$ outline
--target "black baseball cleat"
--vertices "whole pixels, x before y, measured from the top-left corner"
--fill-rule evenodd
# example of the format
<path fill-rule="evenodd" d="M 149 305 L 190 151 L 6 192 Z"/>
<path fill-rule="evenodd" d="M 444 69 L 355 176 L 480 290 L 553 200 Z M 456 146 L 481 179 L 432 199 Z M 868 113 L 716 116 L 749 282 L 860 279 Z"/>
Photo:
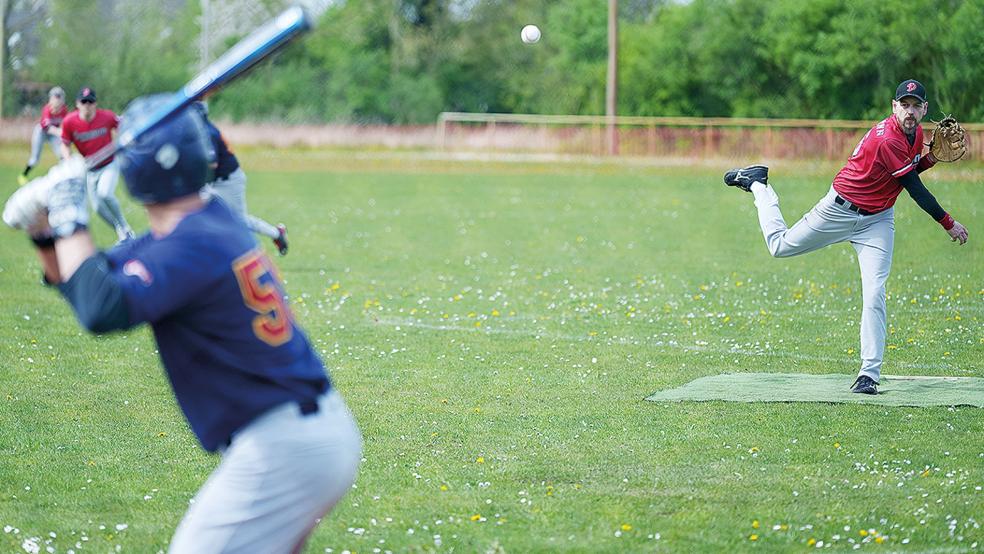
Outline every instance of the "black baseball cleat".
<path fill-rule="evenodd" d="M 755 182 L 760 182 L 767 185 L 768 173 L 768 167 L 761 165 L 754 165 L 743 168 L 739 168 L 726 172 L 724 176 L 725 185 L 737 187 L 747 192 L 751 192 L 751 185 Z"/>
<path fill-rule="evenodd" d="M 852 392 L 857 393 L 864 394 L 877 395 L 878 393 L 877 387 L 878 383 L 866 375 L 861 375 L 856 380 L 852 386 Z"/>
<path fill-rule="evenodd" d="M 278 250 L 279 254 L 282 256 L 286 255 L 288 251 L 287 230 L 284 224 L 278 224 L 276 228 L 278 232 L 278 237 L 274 238 L 273 241 Z"/>

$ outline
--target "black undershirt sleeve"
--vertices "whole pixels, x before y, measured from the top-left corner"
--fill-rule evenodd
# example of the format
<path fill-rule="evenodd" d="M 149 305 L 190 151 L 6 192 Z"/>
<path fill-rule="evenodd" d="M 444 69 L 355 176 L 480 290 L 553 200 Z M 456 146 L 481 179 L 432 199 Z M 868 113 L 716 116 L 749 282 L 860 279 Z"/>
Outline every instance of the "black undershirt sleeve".
<path fill-rule="evenodd" d="M 911 171 L 898 178 L 899 183 L 907 190 L 909 194 L 918 205 L 936 221 L 939 221 L 945 217 L 946 213 L 930 191 L 925 187 L 916 171 Z"/>
<path fill-rule="evenodd" d="M 80 323 L 92 333 L 102 333 L 131 327 L 126 302 L 122 288 L 113 278 L 110 272 L 108 260 L 100 251 L 84 261 L 68 281 L 59 285 L 60 292 L 72 306 Z"/>

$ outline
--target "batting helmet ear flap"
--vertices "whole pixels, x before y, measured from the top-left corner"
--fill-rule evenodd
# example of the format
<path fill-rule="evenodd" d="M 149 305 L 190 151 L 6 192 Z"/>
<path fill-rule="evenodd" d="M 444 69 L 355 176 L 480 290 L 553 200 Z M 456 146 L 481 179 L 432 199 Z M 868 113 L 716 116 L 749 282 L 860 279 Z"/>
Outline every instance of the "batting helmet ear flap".
<path fill-rule="evenodd" d="M 196 109 L 185 108 L 131 142 L 116 155 L 127 189 L 136 201 L 146 204 L 159 203 L 198 192 L 212 177 L 212 166 L 215 156 L 203 119 Z M 137 98 L 127 107 L 121 119 L 120 133 L 124 134 L 131 129 L 142 128 L 141 121 L 153 115 L 169 99 L 168 93 Z"/>

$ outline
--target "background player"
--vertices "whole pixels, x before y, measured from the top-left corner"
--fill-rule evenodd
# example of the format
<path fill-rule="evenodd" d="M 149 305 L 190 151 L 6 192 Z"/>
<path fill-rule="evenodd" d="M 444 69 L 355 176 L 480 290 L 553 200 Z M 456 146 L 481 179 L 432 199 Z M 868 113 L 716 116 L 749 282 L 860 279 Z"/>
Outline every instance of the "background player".
<path fill-rule="evenodd" d="M 18 178 L 19 185 L 27 184 L 29 172 L 39 163 L 44 143 L 48 143 L 57 159 L 63 158 L 61 147 L 61 125 L 64 118 L 68 113 L 68 108 L 65 102 L 65 92 L 61 87 L 55 86 L 49 92 L 48 101 L 43 108 L 40 120 L 33 130 L 31 144 L 31 153 L 25 169 Z"/>
<path fill-rule="evenodd" d="M 117 154 L 128 191 L 146 207 L 151 232 L 106 252 L 96 250 L 86 225 L 84 169 L 78 158 L 64 162 L 79 164 L 74 178 L 59 180 L 49 195 L 47 210 L 61 276 L 60 290 L 86 328 L 101 333 L 149 323 L 153 329 L 160 356 L 181 409 L 206 451 L 222 451 L 222 461 L 200 491 L 180 524 L 170 546 L 170 552 L 298 552 L 317 522 L 351 488 L 361 456 L 361 439 L 355 423 L 301 329 L 294 322 L 278 272 L 239 217 L 225 203 L 203 199 L 199 193 L 210 174 L 213 153 L 204 123 L 195 110 L 187 109 Z M 160 106 L 159 96 L 135 100 L 122 117 L 124 130 Z"/>
<path fill-rule="evenodd" d="M 96 104 L 97 100 L 95 90 L 85 86 L 79 92 L 76 98 L 76 110 L 66 116 L 62 125 L 62 158 L 69 158 L 71 154 L 70 145 L 74 144 L 79 153 L 86 157 L 93 154 L 113 140 L 112 132 L 118 127 L 118 118 L 112 111 L 98 108 Z M 133 237 L 132 231 L 123 214 L 115 193 L 120 170 L 113 158 L 108 158 L 105 162 L 89 171 L 86 176 L 87 190 L 90 202 L 102 218 L 114 228 L 120 242 Z"/>
<path fill-rule="evenodd" d="M 891 268 L 894 239 L 894 203 L 903 189 L 936 221 L 944 228 L 952 240 L 964 244 L 968 237 L 967 229 L 946 213 L 917 175 L 937 163 L 931 154 L 923 155 L 923 132 L 920 122 L 928 110 L 925 87 L 916 80 L 907 80 L 898 85 L 892 105 L 893 114 L 877 124 L 865 134 L 844 167 L 835 177 L 830 191 L 793 228 L 788 228 L 780 211 L 777 194 L 767 182 L 769 169 L 764 166 L 751 166 L 726 172 L 724 182 L 754 194 L 761 229 L 769 250 L 776 257 L 787 257 L 810 252 L 831 244 L 849 241 L 857 252 L 861 272 L 863 302 L 860 332 L 861 369 L 851 389 L 856 393 L 876 394 L 884 353 L 887 327 L 885 285 Z"/>
<path fill-rule="evenodd" d="M 272 239 L 281 256 L 286 255 L 288 248 L 286 227 L 282 224 L 275 226 L 248 213 L 245 195 L 246 177 L 236 157 L 230 149 L 220 131 L 208 118 L 207 105 L 203 102 L 195 102 L 194 106 L 202 117 L 205 123 L 216 154 L 216 162 L 214 168 L 214 180 L 205 186 L 202 193 L 207 197 L 218 196 L 236 213 L 243 217 L 251 230 Z"/>

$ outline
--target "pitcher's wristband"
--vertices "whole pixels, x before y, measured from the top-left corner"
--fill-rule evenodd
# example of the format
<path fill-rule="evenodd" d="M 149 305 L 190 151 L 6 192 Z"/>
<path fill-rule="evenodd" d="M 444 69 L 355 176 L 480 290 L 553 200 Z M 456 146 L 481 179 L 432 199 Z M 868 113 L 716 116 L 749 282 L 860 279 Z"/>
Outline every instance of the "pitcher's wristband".
<path fill-rule="evenodd" d="M 938 221 L 944 229 L 948 231 L 954 227 L 955 222 L 953 218 L 948 214 L 946 214 Z"/>

